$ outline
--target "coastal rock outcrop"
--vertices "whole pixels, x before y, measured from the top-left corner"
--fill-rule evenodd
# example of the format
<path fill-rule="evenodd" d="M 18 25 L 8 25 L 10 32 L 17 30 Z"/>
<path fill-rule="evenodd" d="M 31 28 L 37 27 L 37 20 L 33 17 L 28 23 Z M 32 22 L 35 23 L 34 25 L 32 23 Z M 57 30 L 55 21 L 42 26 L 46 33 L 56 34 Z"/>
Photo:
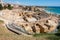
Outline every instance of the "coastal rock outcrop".
<path fill-rule="evenodd" d="M 0 11 L 2 12 L 2 14 L 0 14 L 1 17 L 8 20 L 8 21 L 11 21 L 12 23 L 15 23 L 16 25 L 20 26 L 25 29 L 27 32 L 31 34 L 35 34 L 36 32 L 38 35 L 39 33 L 50 33 L 53 32 L 54 30 L 56 30 L 58 24 L 58 18 L 56 16 L 51 15 L 47 13 L 45 11 L 38 11 L 38 12 L 36 12 L 37 9 L 34 11 L 35 6 L 34 8 L 32 7 L 32 9 L 30 9 L 30 7 L 25 10 L 16 9 L 15 10 L 13 9 L 13 10 L 8 10 L 8 9 Z M 33 10 L 33 11 L 30 11 Z M 38 8 L 38 7 L 37 7 Z M 40 8 L 39 9 L 40 9 Z M 28 11 L 29 10 L 29 11 Z"/>

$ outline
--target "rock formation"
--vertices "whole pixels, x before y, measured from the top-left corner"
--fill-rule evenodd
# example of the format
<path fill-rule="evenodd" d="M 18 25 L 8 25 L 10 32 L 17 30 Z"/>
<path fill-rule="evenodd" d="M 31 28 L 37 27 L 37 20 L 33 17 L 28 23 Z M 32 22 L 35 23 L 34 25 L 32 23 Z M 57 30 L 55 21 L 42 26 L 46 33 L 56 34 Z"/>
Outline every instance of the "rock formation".
<path fill-rule="evenodd" d="M 8 10 L 8 9 L 0 11 L 3 13 L 1 14 L 0 15 L 1 17 L 10 21 L 16 24 L 17 25 L 18 25 L 24 28 L 28 33 L 32 34 L 39 33 L 37 34 L 42 33 L 50 33 L 54 31 L 57 27 L 58 23 L 58 18 L 55 16 L 53 16 L 47 13 L 42 9 L 44 8 L 32 7 L 23 7 L 20 9 L 16 9 Z M 39 9 L 39 11 L 38 12 L 35 10 Z M 21 9 L 22 9 L 22 10 L 21 11 Z"/>

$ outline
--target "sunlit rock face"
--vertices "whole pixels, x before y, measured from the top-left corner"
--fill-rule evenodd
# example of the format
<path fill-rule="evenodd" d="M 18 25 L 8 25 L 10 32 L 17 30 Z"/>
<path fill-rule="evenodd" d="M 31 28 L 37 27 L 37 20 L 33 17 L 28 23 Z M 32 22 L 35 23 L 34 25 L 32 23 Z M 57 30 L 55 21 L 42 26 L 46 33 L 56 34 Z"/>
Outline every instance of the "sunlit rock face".
<path fill-rule="evenodd" d="M 33 22 L 38 21 L 36 19 L 32 17 L 33 18 L 25 18 L 29 21 L 27 22 Z"/>
<path fill-rule="evenodd" d="M 54 32 L 52 31 L 56 30 L 58 23 L 54 22 L 56 21 L 51 20 L 47 20 L 47 23 L 45 24 L 48 28 L 48 32 Z"/>

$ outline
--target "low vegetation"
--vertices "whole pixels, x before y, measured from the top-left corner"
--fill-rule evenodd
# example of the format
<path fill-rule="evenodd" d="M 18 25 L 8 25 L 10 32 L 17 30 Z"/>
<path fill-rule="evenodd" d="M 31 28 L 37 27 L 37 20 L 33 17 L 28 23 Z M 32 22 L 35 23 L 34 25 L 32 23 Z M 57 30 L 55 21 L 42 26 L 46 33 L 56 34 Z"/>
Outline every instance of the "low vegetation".
<path fill-rule="evenodd" d="M 54 34 L 50 33 L 51 34 L 44 33 L 40 33 L 42 34 L 37 34 L 33 35 L 34 37 L 41 38 L 41 37 L 46 39 L 49 40 L 60 40 L 60 36 L 57 35 L 60 35 L 60 32 L 59 34 L 57 33 Z"/>
<path fill-rule="evenodd" d="M 2 4 L 0 4 L 0 10 L 7 9 L 12 10 L 13 7 L 12 7 L 9 3 L 7 7 L 5 4 L 3 8 Z"/>

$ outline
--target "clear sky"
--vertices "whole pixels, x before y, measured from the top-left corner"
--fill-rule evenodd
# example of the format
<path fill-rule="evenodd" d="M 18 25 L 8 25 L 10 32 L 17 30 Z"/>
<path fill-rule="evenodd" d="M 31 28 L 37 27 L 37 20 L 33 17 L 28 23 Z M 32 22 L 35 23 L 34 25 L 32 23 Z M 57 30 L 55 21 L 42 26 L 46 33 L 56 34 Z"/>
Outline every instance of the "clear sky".
<path fill-rule="evenodd" d="M 23 5 L 29 5 L 40 6 L 60 6 L 60 0 L 4 0 L 4 2 L 11 3 L 15 3 Z"/>

